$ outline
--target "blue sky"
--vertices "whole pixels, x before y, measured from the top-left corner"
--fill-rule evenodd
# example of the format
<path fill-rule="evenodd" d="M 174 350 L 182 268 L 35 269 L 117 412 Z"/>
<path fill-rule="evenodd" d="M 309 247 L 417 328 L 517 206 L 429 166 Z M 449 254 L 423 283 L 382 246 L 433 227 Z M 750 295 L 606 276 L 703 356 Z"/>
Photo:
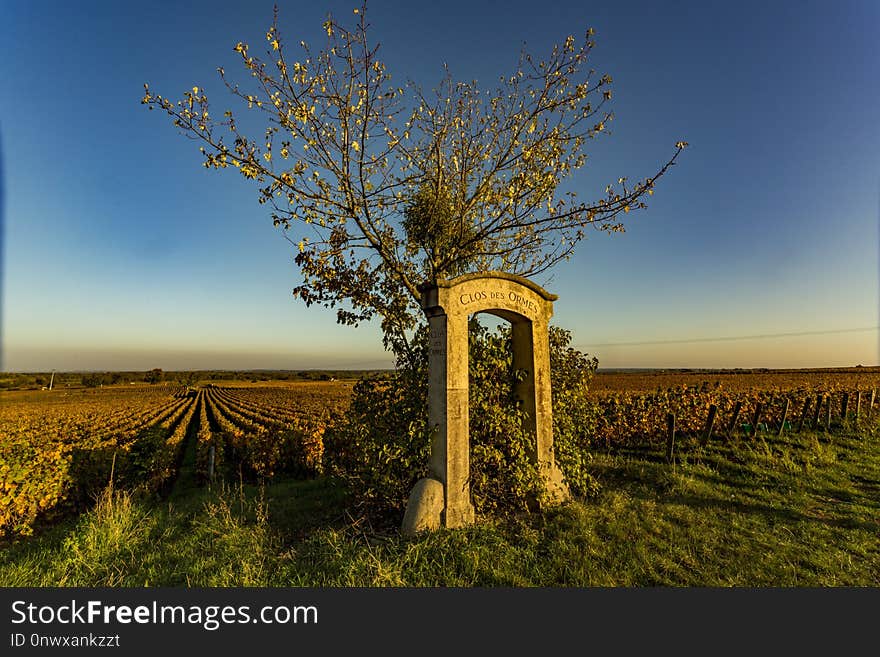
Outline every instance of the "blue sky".
<path fill-rule="evenodd" d="M 599 357 L 600 367 L 800 367 L 878 364 L 878 224 L 880 220 L 880 81 L 880 2 L 552 2 L 373 2 L 367 13 L 391 75 L 432 88 L 448 63 L 453 76 L 491 87 L 498 76 L 512 73 L 522 43 L 537 57 L 570 34 L 596 28 L 593 67 L 614 77 L 613 134 L 589 145 L 590 164 L 573 182 L 582 199 L 594 197 L 621 175 L 639 179 L 657 171 L 680 138 L 691 144 L 660 183 L 647 211 L 633 213 L 625 235 L 591 235 L 572 260 L 536 280 L 558 296 L 554 322 L 572 331 L 574 344 Z M 16 2 L 0 6 L 0 30 L 7 53 L 0 60 L 0 143 L 3 175 L 2 370 L 369 367 L 390 366 L 377 326 L 337 327 L 333 311 L 305 307 L 290 295 L 299 278 L 290 246 L 256 200 L 256 188 L 233 173 L 204 170 L 196 147 L 175 131 L 165 116 L 139 105 L 144 85 L 175 99 L 195 84 L 206 89 L 215 107 L 235 106 L 220 87 L 216 67 L 236 74 L 234 43 L 261 44 L 272 17 L 272 2 Z M 326 12 L 347 18 L 355 2 L 280 2 L 281 27 L 288 40 L 318 42 Z"/>

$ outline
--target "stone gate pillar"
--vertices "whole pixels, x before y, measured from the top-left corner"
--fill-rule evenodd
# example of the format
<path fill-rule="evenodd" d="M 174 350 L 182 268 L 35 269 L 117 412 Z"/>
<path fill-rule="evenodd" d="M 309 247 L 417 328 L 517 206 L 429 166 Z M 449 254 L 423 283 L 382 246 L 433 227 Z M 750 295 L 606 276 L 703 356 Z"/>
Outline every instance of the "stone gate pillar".
<path fill-rule="evenodd" d="M 556 465 L 553 450 L 552 397 L 550 372 L 549 335 L 549 315 L 545 321 L 533 322 L 522 320 L 512 322 L 512 351 L 514 370 L 519 371 L 523 378 L 515 384 L 515 394 L 520 401 L 526 417 L 525 424 L 526 432 L 534 435 L 532 458 L 538 464 L 545 489 L 545 503 L 556 503 L 566 500 L 570 495 L 561 473 Z"/>
<path fill-rule="evenodd" d="M 429 358 L 428 421 L 433 433 L 430 469 L 431 475 L 444 486 L 444 524 L 448 527 L 456 527 L 473 522 L 474 510 L 470 500 L 469 477 L 469 418 L 468 395 L 468 335 L 467 316 L 449 316 L 434 309 L 429 310 L 430 351 Z"/>
<path fill-rule="evenodd" d="M 456 527 L 473 522 L 474 510 L 470 500 L 469 475 L 468 341 L 468 316 L 480 312 L 495 314 L 512 323 L 513 367 L 522 374 L 514 389 L 524 411 L 526 432 L 534 436 L 531 458 L 537 464 L 542 477 L 546 493 L 541 503 L 556 503 L 568 499 L 569 492 L 553 456 L 552 405 L 549 360 L 549 322 L 556 297 L 525 278 L 500 272 L 491 272 L 484 274 L 472 274 L 422 287 L 422 307 L 428 319 L 430 340 L 428 421 L 432 432 L 432 447 L 429 477 L 419 481 L 411 492 L 402 528 L 408 534 L 441 526 Z"/>

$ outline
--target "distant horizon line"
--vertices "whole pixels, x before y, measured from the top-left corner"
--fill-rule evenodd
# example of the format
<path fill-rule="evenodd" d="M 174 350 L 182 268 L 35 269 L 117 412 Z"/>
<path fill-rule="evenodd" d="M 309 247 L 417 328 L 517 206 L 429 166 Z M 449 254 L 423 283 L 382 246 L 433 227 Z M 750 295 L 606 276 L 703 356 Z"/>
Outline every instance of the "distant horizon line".
<path fill-rule="evenodd" d="M 331 372 L 391 372 L 397 368 L 391 367 L 361 368 L 347 367 L 304 367 L 300 368 L 217 368 L 213 369 L 195 368 L 171 369 L 158 368 L 142 369 L 122 369 L 118 370 L 106 369 L 40 370 L 18 370 L 0 371 L 0 376 L 7 375 L 75 374 L 100 373 L 146 373 L 154 369 L 160 369 L 165 373 L 191 372 L 196 373 L 262 373 Z M 870 365 L 858 364 L 854 365 L 783 367 L 756 366 L 750 367 L 690 367 L 684 366 L 676 367 L 668 366 L 646 367 L 597 367 L 596 372 L 674 371 L 679 372 L 718 372 L 757 371 L 825 371 L 829 370 L 880 369 L 880 364 Z"/>

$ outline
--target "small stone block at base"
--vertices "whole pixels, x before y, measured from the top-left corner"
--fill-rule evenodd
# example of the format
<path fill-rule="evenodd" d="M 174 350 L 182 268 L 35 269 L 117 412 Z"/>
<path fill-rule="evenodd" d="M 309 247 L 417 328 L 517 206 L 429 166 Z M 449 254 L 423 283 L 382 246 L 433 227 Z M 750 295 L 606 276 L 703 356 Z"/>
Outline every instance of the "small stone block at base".
<path fill-rule="evenodd" d="M 410 494 L 402 524 L 401 530 L 404 535 L 412 536 L 422 531 L 432 531 L 440 528 L 442 513 L 444 509 L 444 487 L 440 481 L 430 478 L 422 478 L 414 486 Z"/>

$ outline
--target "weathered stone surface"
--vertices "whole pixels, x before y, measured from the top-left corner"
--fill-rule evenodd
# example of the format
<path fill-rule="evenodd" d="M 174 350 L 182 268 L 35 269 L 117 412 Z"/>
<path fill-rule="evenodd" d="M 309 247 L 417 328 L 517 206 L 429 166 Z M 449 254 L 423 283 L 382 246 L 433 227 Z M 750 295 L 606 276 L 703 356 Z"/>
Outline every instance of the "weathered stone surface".
<path fill-rule="evenodd" d="M 446 527 L 456 527 L 473 522 L 474 514 L 469 491 L 468 316 L 483 311 L 500 317 L 512 323 L 513 365 L 526 375 L 517 385 L 516 392 L 528 417 L 526 429 L 536 437 L 532 455 L 543 474 L 547 492 L 542 503 L 557 503 L 568 499 L 569 492 L 553 457 L 552 412 L 549 361 L 549 320 L 557 297 L 525 278 L 500 272 L 462 276 L 422 288 L 422 307 L 428 317 L 430 337 L 429 374 L 429 423 L 434 429 L 430 467 L 431 475 L 442 485 L 444 498 L 442 521 Z M 408 504 L 407 517 L 411 516 Z"/>
<path fill-rule="evenodd" d="M 443 484 L 435 479 L 423 478 L 416 483 L 410 494 L 402 525 L 402 534 L 410 536 L 422 531 L 438 529 L 441 525 L 441 518 L 444 506 L 444 489 Z"/>

